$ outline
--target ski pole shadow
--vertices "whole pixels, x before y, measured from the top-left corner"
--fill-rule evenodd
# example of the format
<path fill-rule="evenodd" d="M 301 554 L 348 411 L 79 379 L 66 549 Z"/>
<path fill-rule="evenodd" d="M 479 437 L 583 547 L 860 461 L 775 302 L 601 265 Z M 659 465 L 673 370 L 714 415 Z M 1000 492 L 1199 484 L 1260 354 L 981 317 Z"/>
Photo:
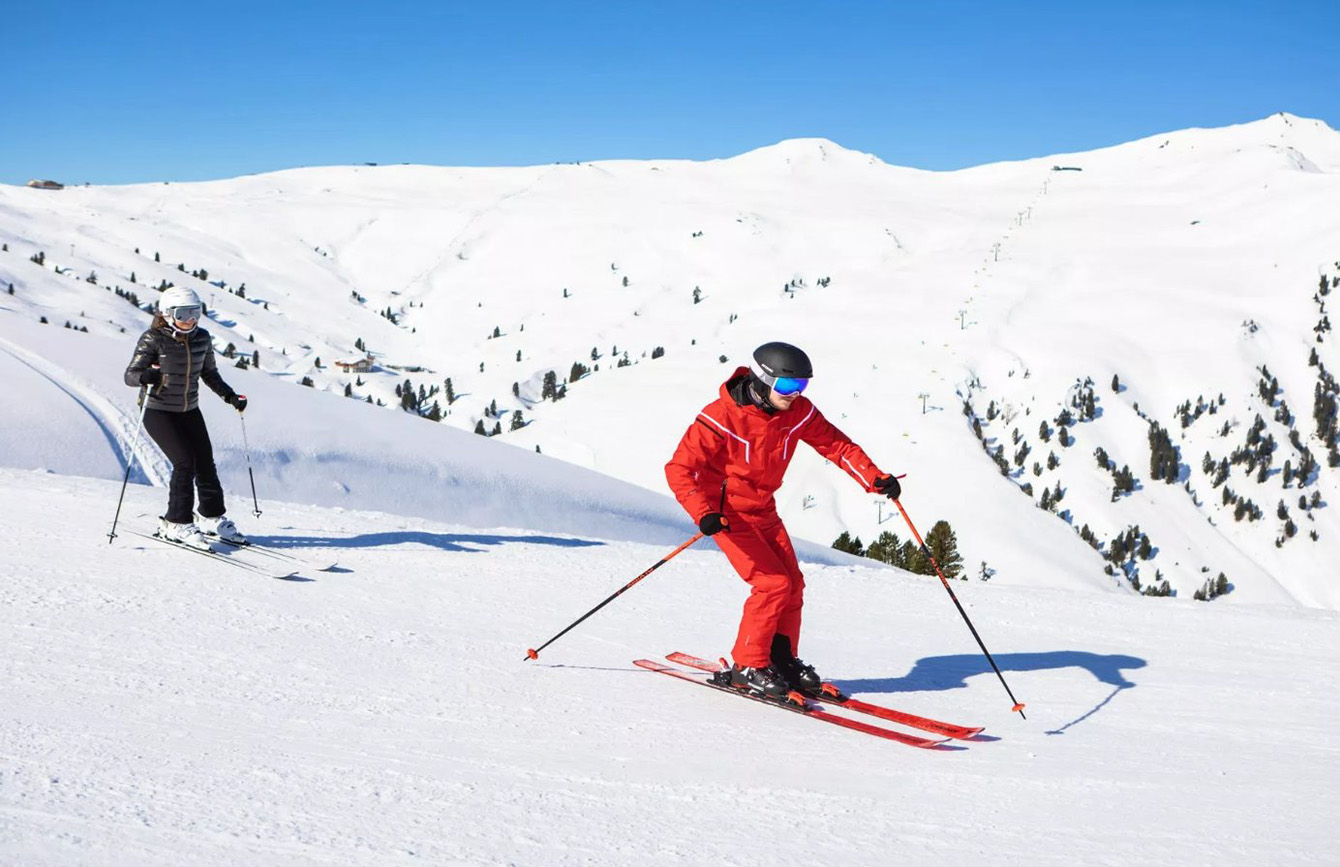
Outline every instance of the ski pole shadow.
<path fill-rule="evenodd" d="M 1042 671 L 1078 668 L 1090 672 L 1098 682 L 1112 686 L 1114 690 L 1095 706 L 1074 720 L 1047 732 L 1051 734 L 1060 734 L 1104 708 L 1121 691 L 1138 685 L 1127 679 L 1123 672 L 1144 667 L 1149 663 L 1142 658 L 1121 654 L 1097 654 L 1083 651 L 1067 650 L 1036 653 L 1020 653 L 997 655 L 995 659 L 1001 671 Z M 979 654 L 961 655 L 926 657 L 918 660 L 905 676 L 885 678 L 855 678 L 835 680 L 841 689 L 850 693 L 902 693 L 949 690 L 968 687 L 968 678 L 994 673 L 986 657 Z"/>
<path fill-rule="evenodd" d="M 408 530 L 362 534 L 354 536 L 336 537 L 291 535 L 250 536 L 256 543 L 275 548 L 345 549 L 386 547 L 414 544 L 449 552 L 466 553 L 481 553 L 487 548 L 509 544 L 525 544 L 572 548 L 603 546 L 604 542 L 582 539 L 538 535 L 450 534 Z"/>

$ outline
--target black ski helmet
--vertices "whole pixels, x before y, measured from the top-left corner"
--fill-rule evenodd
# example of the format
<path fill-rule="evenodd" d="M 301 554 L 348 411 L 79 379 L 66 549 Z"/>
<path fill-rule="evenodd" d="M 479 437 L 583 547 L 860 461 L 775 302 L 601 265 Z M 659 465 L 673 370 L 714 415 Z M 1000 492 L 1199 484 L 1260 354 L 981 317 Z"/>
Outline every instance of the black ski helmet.
<path fill-rule="evenodd" d="M 783 377 L 801 379 L 808 379 L 813 377 L 812 364 L 807 354 L 797 347 L 783 342 L 769 342 L 758 347 L 753 354 L 753 373 L 770 386 L 776 378 Z"/>

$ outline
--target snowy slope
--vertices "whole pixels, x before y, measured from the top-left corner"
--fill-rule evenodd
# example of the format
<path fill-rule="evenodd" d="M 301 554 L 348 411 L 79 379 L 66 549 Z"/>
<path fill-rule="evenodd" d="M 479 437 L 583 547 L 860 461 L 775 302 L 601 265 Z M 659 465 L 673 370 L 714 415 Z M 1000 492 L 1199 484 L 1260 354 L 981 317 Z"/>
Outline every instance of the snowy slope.
<path fill-rule="evenodd" d="M 0 864 L 769 864 L 799 856 L 847 864 L 1330 863 L 1330 802 L 1340 758 L 1326 738 L 1337 710 L 1336 476 L 1312 427 L 1313 346 L 1328 369 L 1340 367 L 1328 332 L 1317 342 L 1319 275 L 1338 276 L 1337 133 L 1316 122 L 1280 115 L 1238 128 L 1185 131 L 1090 153 L 937 174 L 891 167 L 823 140 L 788 142 L 715 163 L 651 162 L 483 170 L 400 167 L 310 169 L 203 184 L 37 191 L 0 186 L 0 363 L 8 403 L 0 417 L 0 711 Z M 728 649 L 746 589 L 709 541 L 689 549 L 530 663 L 522 656 L 690 536 L 694 528 L 664 490 L 661 468 L 683 427 L 754 344 L 780 336 L 807 346 L 821 371 L 808 394 L 888 468 L 906 472 L 904 503 L 922 528 L 948 517 L 973 575 L 984 559 L 997 575 L 955 589 L 1029 714 L 1020 720 L 938 583 L 828 550 L 842 528 L 866 538 L 899 526 L 832 468 L 802 450 L 779 502 L 797 536 L 808 582 L 803 655 L 860 697 L 987 728 L 987 738 L 936 754 L 879 741 L 635 670 L 631 659 L 681 649 L 715 657 Z M 152 300 L 162 279 L 210 294 L 215 343 L 260 354 L 260 369 L 221 369 L 253 401 L 244 418 L 263 515 L 253 517 L 241 424 L 212 394 L 202 398 L 233 515 L 258 540 L 296 553 L 333 552 L 342 569 L 274 582 L 138 539 L 164 504 L 162 457 L 135 436 L 134 394 L 120 375 L 146 315 L 111 290 Z M 1139 598 L 1075 532 L 1086 523 L 1105 541 L 1135 522 L 1154 540 L 1140 577 L 1167 576 L 1181 599 Z M 1262 483 L 1238 466 L 1216 487 L 1199 464 L 1238 448 L 1258 412 L 1280 447 Z M 1301 486 L 1282 482 L 1290 425 L 1259 391 L 1265 363 L 1320 466 Z M 442 387 L 449 376 L 459 398 L 438 425 L 395 410 L 397 383 Z M 1175 485 L 1150 478 L 1147 417 L 1163 423 L 1181 449 Z M 1097 417 L 1074 424 L 1069 448 L 1037 430 L 1082 393 L 1091 376 Z M 573 360 L 601 366 L 556 402 L 537 400 L 545 371 L 565 379 Z M 1236 589 L 1210 605 L 1190 601 L 1207 569 L 1229 573 Z M 362 338 L 380 368 L 356 379 L 331 368 Z M 1135 471 L 1136 490 L 1115 499 L 1094 450 Z M 1220 498 L 1224 486 L 1254 498 L 1268 517 L 1237 523 Z M 972 430 L 975 417 L 987 446 L 1033 451 L 1004 479 Z M 1018 486 L 1060 483 L 1060 517 L 1033 507 Z M 106 539 L 128 451 L 137 453 L 116 543 Z M 1303 531 L 1276 548 L 1282 497 Z M 1207 408 L 1183 429 L 1176 407 L 1201 395 Z M 505 431 L 492 439 L 468 433 L 482 420 Z M 1031 473 L 1054 450 L 1060 466 Z M 506 430 L 516 408 L 529 426 Z"/>
<path fill-rule="evenodd" d="M 772 864 L 798 854 L 844 864 L 1330 864 L 1334 839 L 1330 803 L 1340 759 L 1330 740 L 1340 645 L 1336 614 L 1285 606 L 1227 606 L 970 583 L 958 591 L 1030 715 L 1020 721 L 936 582 L 882 568 L 809 565 L 805 655 L 862 697 L 987 728 L 989 737 L 956 752 L 931 753 L 877 740 L 639 671 L 629 660 L 678 648 L 711 653 L 728 645 L 745 588 L 716 551 L 692 548 L 530 663 L 523 653 L 665 553 L 665 548 L 590 535 L 479 528 L 385 514 L 274 504 L 248 528 L 277 547 L 335 550 L 345 570 L 294 583 L 253 577 L 124 536 L 110 547 L 102 536 L 117 483 L 0 469 L 0 634 L 7 636 L 0 662 L 0 863 L 34 866 L 63 864 Z M 126 514 L 141 526 L 161 503 L 161 490 L 131 485 Z"/>
<path fill-rule="evenodd" d="M 722 161 L 617 161 L 496 170 L 401 166 L 310 168 L 215 182 L 40 191 L 0 186 L 0 288 L 14 282 L 15 295 L 0 295 L 0 319 L 66 321 L 117 342 L 123 354 L 147 317 L 108 290 L 134 291 L 144 304 L 164 280 L 194 286 L 209 297 L 218 348 L 234 346 L 287 386 L 309 376 L 318 389 L 398 405 L 395 387 L 407 381 L 441 409 L 445 428 L 502 430 L 501 440 L 664 493 L 663 465 L 680 433 L 724 377 L 760 341 L 782 338 L 804 345 L 819 365 L 813 400 L 890 471 L 907 472 L 908 507 L 924 529 L 942 517 L 956 528 L 968 571 L 1011 585 L 1132 590 L 1125 574 L 1104 574 L 1113 537 L 1135 525 L 1150 537 L 1152 557 L 1121 564 L 1146 586 L 1165 580 L 1184 597 L 1222 571 L 1235 588 L 1225 600 L 1340 608 L 1340 586 L 1326 578 L 1340 541 L 1335 473 L 1311 416 L 1320 367 L 1307 363 L 1314 347 L 1328 372 L 1340 367 L 1329 333 L 1312 330 L 1329 319 L 1318 281 L 1340 279 L 1340 136 L 1323 123 L 1282 114 L 1232 128 L 1181 131 L 1097 151 L 936 174 L 895 167 L 821 139 L 789 141 Z M 778 499 L 793 532 L 824 545 L 845 529 L 865 540 L 897 527 L 871 498 L 803 451 Z M 328 503 L 327 479 L 259 401 L 253 434 L 297 464 L 267 470 L 301 501 Z M 1262 482 L 1242 464 L 1219 486 L 1200 467 L 1240 449 L 1258 413 L 1277 446 Z M 1086 378 L 1094 382 L 1098 417 L 1074 426 L 1068 449 L 1040 437 Z M 1149 421 L 1169 429 L 1180 452 L 1174 485 L 1150 478 Z M 539 400 L 545 373 L 567 380 L 576 361 L 594 369 L 556 402 Z M 1137 489 L 1113 502 L 1111 472 L 1097 467 L 1095 448 L 1134 473 Z M 1002 478 L 963 414 L 968 400 L 991 450 L 1005 445 L 1012 478 Z M 356 357 L 355 341 L 367 344 L 380 368 L 362 376 L 338 372 L 332 361 Z M 123 393 L 109 349 L 104 371 L 85 380 L 106 399 Z M 1176 407 L 1202 399 L 1217 410 L 1182 429 Z M 1281 472 L 1305 459 L 1290 433 L 1319 465 L 1300 486 Z M 1263 365 L 1282 389 L 1269 404 L 1257 393 Z M 1261 515 L 1237 522 L 1225 488 Z M 21 449 L 4 460 L 21 468 L 49 461 Z M 1031 507 L 1059 485 L 1065 499 L 1050 512 Z M 1086 524 L 1100 541 L 1096 552 L 1078 536 Z M 448 377 L 459 400 L 446 404 Z M 15 346 L 41 354 L 25 336 Z M 509 431 L 516 410 L 526 427 Z"/>

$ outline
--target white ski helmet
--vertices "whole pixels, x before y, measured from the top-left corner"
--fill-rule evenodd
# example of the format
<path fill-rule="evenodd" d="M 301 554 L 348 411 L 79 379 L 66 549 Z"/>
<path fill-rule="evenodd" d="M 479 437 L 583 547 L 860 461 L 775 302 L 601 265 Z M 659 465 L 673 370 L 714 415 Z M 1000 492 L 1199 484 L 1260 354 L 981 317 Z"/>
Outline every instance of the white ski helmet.
<path fill-rule="evenodd" d="M 164 291 L 159 300 L 159 309 L 167 323 L 178 333 L 188 333 L 194 330 L 204 313 L 203 304 L 196 292 L 187 287 L 173 286 Z M 190 328 L 182 329 L 177 327 L 177 321 L 192 321 Z"/>

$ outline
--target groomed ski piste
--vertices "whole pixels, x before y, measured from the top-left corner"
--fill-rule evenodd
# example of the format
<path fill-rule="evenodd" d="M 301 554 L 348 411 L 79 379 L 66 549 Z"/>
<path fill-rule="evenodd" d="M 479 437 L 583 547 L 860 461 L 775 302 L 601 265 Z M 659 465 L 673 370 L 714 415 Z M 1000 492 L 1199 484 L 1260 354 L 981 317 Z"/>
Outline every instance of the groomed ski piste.
<path fill-rule="evenodd" d="M 1031 197 L 1051 160 L 944 174 L 893 172 L 928 197 L 957 190 L 952 220 L 928 208 L 898 226 L 920 249 L 856 266 L 849 309 L 868 310 L 884 284 L 859 278 L 884 268 L 900 277 L 900 334 L 935 333 L 877 361 L 805 298 L 731 298 L 716 329 L 696 329 L 697 304 L 651 316 L 675 341 L 665 359 L 591 377 L 563 403 L 526 406 L 533 426 L 492 440 L 468 432 L 475 418 L 440 425 L 338 396 L 339 382 L 276 348 L 338 328 L 341 347 L 366 328 L 298 290 L 321 282 L 255 237 L 229 248 L 240 262 L 267 262 L 267 292 L 300 310 L 288 317 L 220 292 L 216 339 L 263 341 L 263 371 L 220 368 L 251 403 L 245 416 L 262 515 L 255 517 L 237 414 L 206 392 L 202 397 L 232 516 L 257 543 L 340 566 L 276 581 L 143 540 L 166 501 L 163 458 L 136 436 L 135 394 L 119 380 L 144 315 L 103 289 L 27 261 L 29 247 L 119 274 L 138 228 L 23 191 L 0 188 L 0 229 L 11 249 L 0 270 L 19 292 L 0 296 L 0 736 L 0 863 L 29 865 L 420 864 L 772 864 L 801 858 L 843 864 L 1325 864 L 1333 860 L 1340 636 L 1334 580 L 1334 470 L 1320 471 L 1317 547 L 1301 536 L 1282 547 L 1216 511 L 1211 525 L 1179 488 L 1150 483 L 1114 508 L 1169 544 L 1154 562 L 1181 561 L 1178 598 L 1149 600 L 1102 574 L 1099 556 L 1000 477 L 958 413 L 954 390 L 972 368 L 1021 407 L 1025 366 L 1040 396 L 1063 394 L 1077 371 L 1109 376 L 1099 360 L 1121 358 L 1129 391 L 1105 395 L 1104 440 L 1084 440 L 1075 473 L 1100 441 L 1144 475 L 1148 451 L 1133 403 L 1166 417 L 1179 399 L 1222 387 L 1209 372 L 1234 369 L 1233 418 L 1250 423 L 1254 365 L 1269 360 L 1300 416 L 1315 375 L 1306 367 L 1317 269 L 1334 258 L 1334 214 L 1319 208 L 1340 166 L 1335 133 L 1281 117 L 1229 131 L 1191 131 L 1089 157 L 1094 186 L 1068 207 L 1094 223 L 1032 218 L 1002 290 L 972 308 L 982 327 L 947 351 L 959 298 L 935 298 L 955 273 L 967 287 L 1002 218 Z M 691 536 L 695 529 L 655 480 L 677 435 L 715 391 L 727 345 L 734 359 L 796 315 L 810 315 L 806 342 L 833 372 L 806 393 L 893 471 L 909 471 L 903 502 L 923 533 L 945 516 L 960 534 L 971 579 L 953 586 L 1029 717 L 1019 717 L 938 581 L 799 543 L 808 588 L 801 656 L 857 699 L 986 730 L 977 738 L 919 750 L 675 681 L 632 664 L 680 650 L 710 658 L 728 653 L 747 588 L 708 539 L 681 554 L 530 662 L 535 647 Z M 1191 242 L 1179 236 L 1140 261 L 1188 283 L 1210 261 L 1223 290 L 1199 329 L 1074 329 L 1046 344 L 1065 297 L 1038 270 L 1061 248 L 1148 217 L 1128 169 L 1145 149 L 1165 161 L 1159 209 L 1189 189 L 1269 198 L 1258 180 L 1286 188 L 1272 221 L 1206 194 L 1175 213 L 1184 230 L 1207 214 L 1205 250 L 1169 258 Z M 796 535 L 827 543 L 836 527 L 906 530 L 874 519 L 875 503 L 812 454 L 797 462 L 780 503 Z M 707 165 L 707 173 L 771 195 L 783 156 L 801 185 L 827 191 L 837 171 L 852 202 L 869 162 L 830 144 L 796 144 Z M 165 260 L 212 265 L 220 251 L 193 233 L 191 184 L 163 188 Z M 474 365 L 479 345 L 428 341 L 429 322 L 374 338 L 413 362 L 416 339 Z M 1210 604 L 1190 600 L 1205 563 L 1226 563 L 1239 588 Z M 1090 251 L 1073 254 L 1093 280 L 1094 299 L 1133 275 Z M 447 263 L 489 261 L 488 249 L 514 249 L 500 224 L 456 254 L 433 251 Z M 1072 475 L 1067 506 L 1096 515 L 1111 482 Z M 813 225 L 752 215 L 747 230 L 802 246 Z M 224 235 L 251 201 L 219 181 L 220 210 L 205 236 Z M 563 338 L 532 325 L 533 351 L 556 366 L 575 357 Z M 237 190 L 308 179 L 312 196 L 341 169 L 244 179 Z M 492 357 L 471 402 L 500 393 L 515 376 Z M 1173 289 L 1132 280 L 1125 304 L 1152 306 Z M 127 456 L 135 453 L 117 540 L 107 541 Z M 853 251 L 835 246 L 810 260 L 809 282 Z M 471 296 L 463 311 L 429 308 L 485 334 Z M 1293 136 L 1315 163 L 1254 139 Z M 525 300 L 519 278 L 479 300 Z M 727 260 L 712 290 L 757 267 Z M 908 411 L 930 370 L 931 413 Z M 580 167 L 626 180 L 646 166 Z M 1210 428 L 1181 445 L 1193 465 Z M 1221 282 L 1249 261 L 1253 283 Z M 1303 212 L 1317 219 L 1310 233 L 1289 234 Z M 423 166 L 391 170 L 411 189 Z M 737 300 L 746 317 L 732 330 L 723 321 Z M 309 371 L 333 394 L 292 382 Z M 885 385 L 898 398 L 855 399 Z M 1261 254 L 1282 248 L 1279 276 Z M 1238 323 L 1254 313 L 1262 327 L 1248 335 Z M 981 558 L 1000 574 L 976 581 Z M 121 190 L 86 192 L 113 205 Z"/>
<path fill-rule="evenodd" d="M 270 544 L 338 548 L 342 571 L 295 583 L 235 573 L 184 553 L 105 541 L 116 483 L 3 469 L 0 532 L 3 709 L 0 713 L 0 860 L 14 864 L 772 864 L 792 853 L 821 851 L 836 863 L 1327 864 L 1332 850 L 1331 799 L 1340 765 L 1335 744 L 1337 617 L 1296 607 L 1238 607 L 984 585 L 957 588 L 1030 717 L 1019 720 L 936 581 L 884 568 L 809 563 L 804 654 L 857 697 L 948 720 L 986 725 L 985 737 L 953 753 L 911 749 L 640 671 L 630 661 L 680 648 L 728 648 L 744 586 L 710 545 L 686 552 L 530 663 L 524 652 L 666 553 L 655 545 L 518 528 L 479 528 L 373 513 L 268 503 L 246 529 Z M 127 513 L 153 512 L 163 491 L 132 485 Z"/>

